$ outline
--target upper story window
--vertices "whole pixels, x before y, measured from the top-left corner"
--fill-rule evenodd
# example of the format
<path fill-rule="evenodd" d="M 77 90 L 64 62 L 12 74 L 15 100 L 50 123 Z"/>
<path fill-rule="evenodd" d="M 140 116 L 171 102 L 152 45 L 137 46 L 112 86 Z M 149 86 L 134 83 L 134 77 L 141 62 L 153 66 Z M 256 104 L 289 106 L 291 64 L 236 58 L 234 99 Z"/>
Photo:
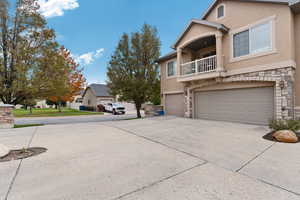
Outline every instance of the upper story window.
<path fill-rule="evenodd" d="M 171 61 L 167 63 L 167 77 L 175 76 L 176 74 L 176 62 L 175 61 Z"/>
<path fill-rule="evenodd" d="M 217 7 L 217 16 L 218 20 L 219 18 L 223 18 L 225 15 L 225 6 L 223 5 L 221 5 Z"/>
<path fill-rule="evenodd" d="M 265 52 L 272 50 L 272 21 L 268 21 L 268 22 L 253 26 L 241 32 L 239 32 L 233 35 L 233 57 L 236 58 L 243 56 L 255 54 Z"/>

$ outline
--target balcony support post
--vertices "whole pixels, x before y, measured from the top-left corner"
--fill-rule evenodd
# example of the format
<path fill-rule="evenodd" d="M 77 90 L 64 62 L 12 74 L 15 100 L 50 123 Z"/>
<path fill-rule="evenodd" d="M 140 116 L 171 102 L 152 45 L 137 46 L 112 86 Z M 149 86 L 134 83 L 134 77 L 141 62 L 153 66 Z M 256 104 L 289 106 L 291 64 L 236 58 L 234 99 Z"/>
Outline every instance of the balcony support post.
<path fill-rule="evenodd" d="M 182 74 L 181 70 L 182 66 L 181 68 L 182 62 L 182 49 L 178 47 L 177 50 L 177 57 L 176 72 L 178 77 Z"/>
<path fill-rule="evenodd" d="M 219 72 L 223 72 L 224 70 L 223 55 L 223 51 L 222 40 L 223 36 L 222 32 L 219 31 L 215 36 L 216 38 L 216 48 L 217 64 L 217 71 Z"/>

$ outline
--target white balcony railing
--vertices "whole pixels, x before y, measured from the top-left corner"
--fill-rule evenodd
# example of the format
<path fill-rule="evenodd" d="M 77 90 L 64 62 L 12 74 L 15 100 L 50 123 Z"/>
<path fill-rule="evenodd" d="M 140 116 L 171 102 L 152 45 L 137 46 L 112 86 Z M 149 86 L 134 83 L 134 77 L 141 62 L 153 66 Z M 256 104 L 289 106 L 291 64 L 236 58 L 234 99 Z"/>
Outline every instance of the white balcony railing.
<path fill-rule="evenodd" d="M 216 55 L 197 60 L 191 62 L 185 63 L 181 65 L 181 70 L 182 74 L 180 75 L 188 75 L 202 73 L 212 72 L 216 71 L 217 65 L 217 60 Z"/>

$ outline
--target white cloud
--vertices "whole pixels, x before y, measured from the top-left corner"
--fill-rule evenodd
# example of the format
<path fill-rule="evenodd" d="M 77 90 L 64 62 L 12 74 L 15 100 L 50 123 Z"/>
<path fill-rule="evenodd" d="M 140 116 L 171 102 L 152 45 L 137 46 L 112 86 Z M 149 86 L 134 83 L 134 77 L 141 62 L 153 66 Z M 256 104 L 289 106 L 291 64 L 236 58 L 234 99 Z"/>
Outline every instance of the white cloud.
<path fill-rule="evenodd" d="M 96 49 L 95 57 L 98 58 L 102 56 L 104 51 L 104 49 L 102 48 L 97 50 Z"/>
<path fill-rule="evenodd" d="M 95 59 L 99 58 L 103 55 L 104 49 L 102 48 L 95 51 L 96 52 L 91 52 L 85 53 L 81 55 L 77 56 L 72 56 L 74 57 L 76 62 L 83 65 L 87 65 L 92 64 L 95 60 Z"/>
<path fill-rule="evenodd" d="M 71 10 L 75 9 L 79 7 L 79 2 L 78 4 L 77 0 L 38 0 L 38 2 L 40 6 L 40 10 L 41 14 L 48 18 L 59 16 L 63 16 L 65 10 Z"/>

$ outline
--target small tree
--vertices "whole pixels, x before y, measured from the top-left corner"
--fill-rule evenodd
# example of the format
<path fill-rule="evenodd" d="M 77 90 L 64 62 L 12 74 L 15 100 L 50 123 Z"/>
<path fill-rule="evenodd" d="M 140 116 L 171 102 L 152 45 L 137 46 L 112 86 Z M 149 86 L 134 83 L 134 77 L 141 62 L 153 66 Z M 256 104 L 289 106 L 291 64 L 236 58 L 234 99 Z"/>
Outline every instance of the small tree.
<path fill-rule="evenodd" d="M 156 61 L 159 57 L 160 53 L 160 41 L 158 37 L 156 28 L 146 24 L 142 28 L 140 32 L 132 33 L 132 35 L 124 34 L 123 35 L 109 63 L 107 75 L 108 77 L 108 86 L 111 90 L 113 95 L 120 95 L 120 100 L 129 101 L 133 101 L 135 104 L 137 112 L 137 117 L 141 118 L 140 110 L 143 103 L 152 100 L 154 92 L 157 91 L 158 73 L 158 66 L 156 65 Z"/>

